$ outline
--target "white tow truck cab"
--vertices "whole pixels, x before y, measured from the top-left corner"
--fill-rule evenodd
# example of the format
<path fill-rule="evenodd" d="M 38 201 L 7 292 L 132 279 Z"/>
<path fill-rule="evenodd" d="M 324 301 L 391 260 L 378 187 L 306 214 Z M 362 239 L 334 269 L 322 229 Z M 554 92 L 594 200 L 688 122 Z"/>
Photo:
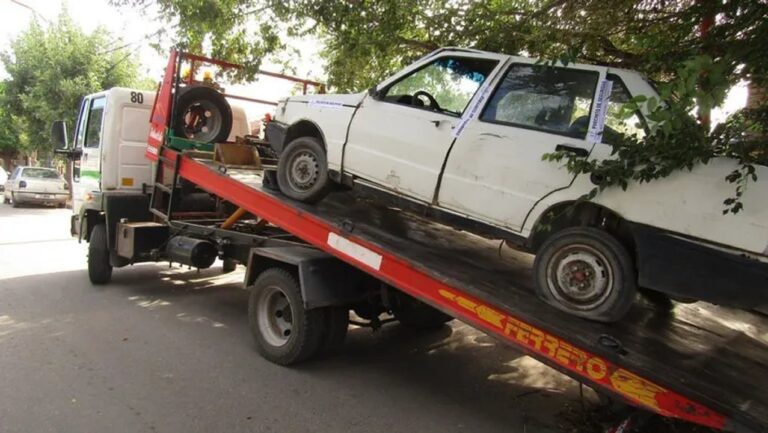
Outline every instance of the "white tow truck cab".
<path fill-rule="evenodd" d="M 768 167 L 757 167 L 758 181 L 744 192 L 745 210 L 735 215 L 723 215 L 723 200 L 734 193 L 724 178 L 737 167 L 736 162 L 722 157 L 653 182 L 633 185 L 626 192 L 610 188 L 586 203 L 579 200 L 601 182 L 596 177 L 572 175 L 563 165 L 544 160 L 541 155 L 561 151 L 596 160 L 610 158 L 617 135 L 647 135 L 646 107 L 628 118 L 620 115 L 621 106 L 635 96 L 657 97 L 654 88 L 637 72 L 600 66 L 579 64 L 545 66 L 533 59 L 459 48 L 436 50 L 364 93 L 341 95 L 303 95 L 281 100 L 273 122 L 267 128 L 268 141 L 281 155 L 276 177 L 282 193 L 301 201 L 316 202 L 331 190 L 332 181 L 385 193 L 383 199 L 397 197 L 398 207 L 411 206 L 442 221 L 537 253 L 534 275 L 538 295 L 559 308 L 593 320 L 614 321 L 628 312 L 638 288 L 654 289 L 678 298 L 692 298 L 749 308 L 768 302 Z"/>
<path fill-rule="evenodd" d="M 68 147 L 73 163 L 73 211 L 71 229 L 72 235 L 89 239 L 89 230 L 104 211 L 103 193 L 115 194 L 144 195 L 150 194 L 154 175 L 154 165 L 145 155 L 147 138 L 150 124 L 150 116 L 156 92 L 127 88 L 114 88 L 101 92 L 84 96 L 74 130 L 74 141 Z M 232 105 L 233 123 L 230 139 L 248 134 L 248 122 L 244 109 Z"/>

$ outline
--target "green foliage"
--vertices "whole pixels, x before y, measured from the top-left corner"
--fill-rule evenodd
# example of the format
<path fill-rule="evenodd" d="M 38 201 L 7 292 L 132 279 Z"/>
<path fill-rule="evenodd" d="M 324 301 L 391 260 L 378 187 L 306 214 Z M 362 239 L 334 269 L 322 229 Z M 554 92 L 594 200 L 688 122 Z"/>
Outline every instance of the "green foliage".
<path fill-rule="evenodd" d="M 45 26 L 36 21 L 32 22 L 29 28 L 12 41 L 9 50 L 0 54 L 0 58 L 9 76 L 3 85 L 0 115 L 0 146 L 7 149 L 27 152 L 38 151 L 46 154 L 51 152 L 50 126 L 53 120 L 66 120 L 73 127 L 82 96 L 116 86 L 131 86 L 139 82 L 137 63 L 126 50 L 111 48 L 116 42 L 105 29 L 99 28 L 89 35 L 74 25 L 64 9 L 55 23 Z"/>

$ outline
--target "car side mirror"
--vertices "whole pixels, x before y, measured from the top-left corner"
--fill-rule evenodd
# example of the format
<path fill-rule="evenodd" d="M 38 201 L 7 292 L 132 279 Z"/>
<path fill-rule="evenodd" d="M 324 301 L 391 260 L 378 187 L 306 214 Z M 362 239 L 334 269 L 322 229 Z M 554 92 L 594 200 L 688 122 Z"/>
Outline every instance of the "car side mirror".
<path fill-rule="evenodd" d="M 61 120 L 57 120 L 52 123 L 51 130 L 51 135 L 55 150 L 61 151 L 65 151 L 69 149 L 69 146 L 67 136 L 67 130 L 65 121 Z"/>
<path fill-rule="evenodd" d="M 369 88 L 367 93 L 369 97 L 370 97 L 375 100 L 379 100 L 381 99 L 381 95 L 376 86 L 372 86 L 374 87 Z"/>

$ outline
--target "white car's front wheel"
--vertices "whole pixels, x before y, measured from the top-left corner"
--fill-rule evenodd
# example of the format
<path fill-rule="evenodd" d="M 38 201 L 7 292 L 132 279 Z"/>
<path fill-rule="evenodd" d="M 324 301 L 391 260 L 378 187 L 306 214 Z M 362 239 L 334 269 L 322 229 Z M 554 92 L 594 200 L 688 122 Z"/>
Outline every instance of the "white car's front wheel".
<path fill-rule="evenodd" d="M 536 257 L 534 264 L 535 287 L 539 296 L 549 303 L 566 312 L 589 319 L 604 322 L 613 322 L 622 318 L 632 306 L 637 293 L 636 276 L 633 260 L 622 244 L 607 232 L 593 227 L 574 227 L 557 232 L 544 242 Z"/>
<path fill-rule="evenodd" d="M 329 191 L 331 183 L 328 175 L 327 160 L 326 154 L 318 139 L 311 137 L 299 137 L 290 142 L 280 156 L 277 172 L 277 180 L 280 191 L 287 196 L 296 200 L 309 203 L 314 203 L 323 199 Z"/>

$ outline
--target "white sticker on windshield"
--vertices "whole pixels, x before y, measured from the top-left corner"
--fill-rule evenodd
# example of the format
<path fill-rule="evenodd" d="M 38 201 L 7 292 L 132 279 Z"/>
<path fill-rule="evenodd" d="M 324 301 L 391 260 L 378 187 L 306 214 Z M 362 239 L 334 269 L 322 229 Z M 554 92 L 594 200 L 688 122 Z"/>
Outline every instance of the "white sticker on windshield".
<path fill-rule="evenodd" d="M 602 80 L 600 84 L 595 102 L 595 113 L 589 128 L 587 136 L 588 143 L 597 143 L 602 142 L 602 139 L 609 101 L 612 90 L 613 82 L 609 80 Z"/>
<path fill-rule="evenodd" d="M 337 110 L 343 107 L 343 103 L 335 101 L 321 100 L 310 100 L 308 103 L 309 108 L 319 108 L 317 109 L 325 108 Z"/>

